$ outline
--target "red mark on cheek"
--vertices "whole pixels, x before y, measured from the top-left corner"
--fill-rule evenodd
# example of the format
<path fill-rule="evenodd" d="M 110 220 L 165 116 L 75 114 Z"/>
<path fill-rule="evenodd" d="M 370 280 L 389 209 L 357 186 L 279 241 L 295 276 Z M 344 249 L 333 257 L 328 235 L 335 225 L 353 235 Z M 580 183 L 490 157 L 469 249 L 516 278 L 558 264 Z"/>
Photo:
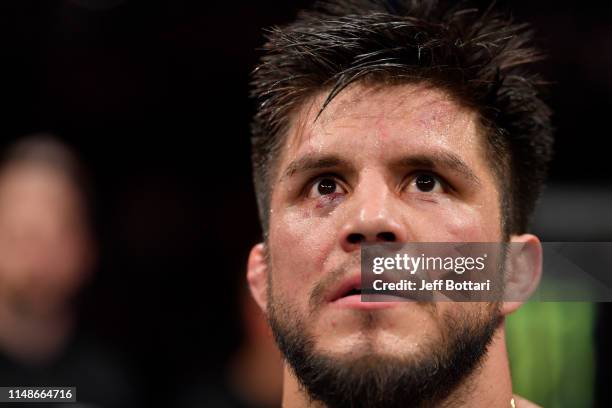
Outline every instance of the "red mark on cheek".
<path fill-rule="evenodd" d="M 344 193 L 333 193 L 325 195 L 324 195 L 320 197 L 319 201 L 316 206 L 316 208 L 322 208 L 332 204 L 344 196 Z"/>

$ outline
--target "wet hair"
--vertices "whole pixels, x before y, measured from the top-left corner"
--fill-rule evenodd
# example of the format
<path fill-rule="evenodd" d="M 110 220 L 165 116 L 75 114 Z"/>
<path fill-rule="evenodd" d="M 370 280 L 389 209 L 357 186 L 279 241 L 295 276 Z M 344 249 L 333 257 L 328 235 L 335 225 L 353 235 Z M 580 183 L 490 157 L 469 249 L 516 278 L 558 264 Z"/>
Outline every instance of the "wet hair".
<path fill-rule="evenodd" d="M 408 83 L 426 83 L 444 90 L 457 102 L 477 112 L 481 129 L 486 138 L 487 157 L 498 181 L 504 237 L 525 232 L 546 176 L 548 164 L 552 155 L 551 111 L 541 97 L 546 84 L 534 70 L 535 63 L 542 59 L 542 55 L 533 44 L 533 32 L 527 24 L 515 23 L 512 18 L 490 7 L 484 10 L 468 7 L 465 2 L 414 0 L 336 0 L 316 3 L 312 9 L 302 11 L 292 24 L 268 29 L 262 57 L 252 76 L 252 94 L 258 105 L 252 124 L 252 159 L 255 188 L 264 237 L 267 237 L 270 200 L 278 156 L 286 138 L 292 116 L 307 100 L 320 92 L 328 92 L 319 114 L 345 88 L 354 83 L 390 85 Z"/>

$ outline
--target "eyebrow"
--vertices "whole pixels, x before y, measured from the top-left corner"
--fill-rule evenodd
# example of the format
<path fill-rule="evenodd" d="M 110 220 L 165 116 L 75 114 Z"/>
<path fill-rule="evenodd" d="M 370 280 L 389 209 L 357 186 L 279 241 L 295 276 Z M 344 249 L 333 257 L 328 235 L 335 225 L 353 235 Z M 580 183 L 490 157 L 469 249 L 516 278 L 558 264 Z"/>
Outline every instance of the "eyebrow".
<path fill-rule="evenodd" d="M 444 151 L 436 151 L 431 153 L 408 155 L 392 162 L 393 167 L 410 168 L 421 168 L 430 170 L 441 169 L 447 169 L 459 174 L 477 186 L 481 186 L 481 181 L 471 169 L 460 157 L 453 153 Z M 281 179 L 289 178 L 297 174 L 316 170 L 327 169 L 335 167 L 354 167 L 348 162 L 335 155 L 321 155 L 317 153 L 309 153 L 290 163 L 285 170 Z"/>
<path fill-rule="evenodd" d="M 315 170 L 328 169 L 334 167 L 346 166 L 347 167 L 352 167 L 348 162 L 335 155 L 322 155 L 315 153 L 311 153 L 305 155 L 289 164 L 286 169 L 281 179 L 290 178 L 296 174 Z"/>

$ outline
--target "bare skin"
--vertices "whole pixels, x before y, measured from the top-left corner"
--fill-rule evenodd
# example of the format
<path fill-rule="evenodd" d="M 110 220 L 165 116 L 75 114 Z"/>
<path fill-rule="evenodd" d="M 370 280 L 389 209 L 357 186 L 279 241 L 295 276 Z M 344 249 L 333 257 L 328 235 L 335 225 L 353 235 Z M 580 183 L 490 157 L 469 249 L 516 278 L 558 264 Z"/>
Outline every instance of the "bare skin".
<path fill-rule="evenodd" d="M 263 243 L 253 247 L 249 261 L 248 278 L 252 293 L 262 309 L 267 310 L 267 290 L 271 281 L 274 298 L 307 320 L 307 331 L 316 338 L 316 350 L 337 356 L 354 355 L 365 349 L 387 356 L 410 356 L 425 352 L 431 341 L 445 335 L 439 316 L 445 313 L 456 314 L 462 311 L 486 312 L 488 304 L 439 302 L 435 316 L 416 303 L 396 303 L 389 307 L 375 310 L 341 307 L 331 301 L 318 305 L 314 315 L 309 301 L 313 288 L 334 270 L 344 267 L 349 275 L 359 273 L 359 243 L 393 239 L 397 242 L 502 242 L 500 196 L 475 113 L 459 105 L 441 90 L 421 84 L 377 88 L 355 85 L 340 94 L 315 121 L 325 93 L 313 97 L 294 117 L 272 184 L 268 246 L 269 264 L 265 258 Z M 509 407 L 513 398 L 503 323 L 497 329 L 481 368 L 476 370 L 442 405 L 457 407 Z M 285 364 L 283 407 L 312 407 L 307 394 L 299 385 L 290 368 Z M 435 186 L 429 191 L 421 191 L 416 181 L 424 175 L 434 176 Z M 537 237 L 526 234 L 512 236 L 510 241 L 538 243 Z M 504 302 L 500 312 L 505 316 L 521 306 L 516 302 Z M 538 279 L 540 254 L 533 254 L 533 280 Z M 375 314 L 377 324 L 366 327 L 361 323 L 367 314 Z M 321 193 L 321 183 L 332 192 Z"/>
<path fill-rule="evenodd" d="M 54 358 L 65 344 L 72 330 L 74 323 L 73 310 L 70 301 L 88 276 L 93 257 L 90 237 L 79 192 L 63 173 L 47 166 L 33 163 L 19 163 L 6 166 L 0 175 L 0 349 L 17 361 L 36 363 Z"/>

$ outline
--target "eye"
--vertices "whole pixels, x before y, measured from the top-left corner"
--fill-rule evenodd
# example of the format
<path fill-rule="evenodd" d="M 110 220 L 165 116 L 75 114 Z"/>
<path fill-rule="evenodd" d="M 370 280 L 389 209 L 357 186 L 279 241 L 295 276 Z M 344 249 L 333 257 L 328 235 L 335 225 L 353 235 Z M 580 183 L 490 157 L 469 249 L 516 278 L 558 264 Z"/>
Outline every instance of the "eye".
<path fill-rule="evenodd" d="M 417 173 L 411 181 L 408 187 L 408 192 L 433 193 L 443 193 L 445 190 L 444 182 L 438 177 L 430 173 Z"/>
<path fill-rule="evenodd" d="M 345 193 L 345 191 L 336 180 L 330 177 L 324 177 L 316 180 L 313 184 L 309 191 L 308 196 L 313 198 L 338 193 Z"/>

